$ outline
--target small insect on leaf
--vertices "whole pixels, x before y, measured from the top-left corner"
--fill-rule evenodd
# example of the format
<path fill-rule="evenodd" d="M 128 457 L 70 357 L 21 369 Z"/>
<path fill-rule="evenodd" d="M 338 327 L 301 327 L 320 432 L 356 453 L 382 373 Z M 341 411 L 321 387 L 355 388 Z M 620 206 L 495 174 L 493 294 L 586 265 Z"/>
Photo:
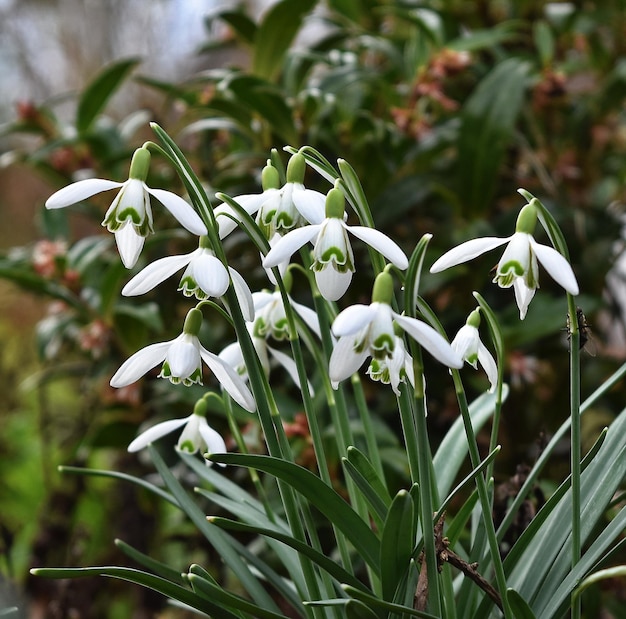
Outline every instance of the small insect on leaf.
<path fill-rule="evenodd" d="M 584 350 L 591 356 L 595 357 L 597 352 L 597 346 L 592 334 L 591 328 L 587 321 L 583 311 L 580 307 L 576 307 L 576 317 L 579 334 L 579 349 Z M 567 319 L 568 341 L 571 336 L 571 329 L 570 318 L 568 314 Z"/>

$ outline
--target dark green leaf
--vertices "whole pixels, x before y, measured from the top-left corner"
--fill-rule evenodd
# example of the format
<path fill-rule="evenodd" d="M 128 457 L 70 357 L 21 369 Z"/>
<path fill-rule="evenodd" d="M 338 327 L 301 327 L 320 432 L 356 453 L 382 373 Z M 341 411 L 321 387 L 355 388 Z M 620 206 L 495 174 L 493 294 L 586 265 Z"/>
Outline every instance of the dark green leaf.
<path fill-rule="evenodd" d="M 381 549 L 380 568 L 383 598 L 388 601 L 393 602 L 399 584 L 404 580 L 409 565 L 415 542 L 415 534 L 416 520 L 414 510 L 413 500 L 408 492 L 401 490 L 394 498 L 385 521 L 381 542 Z"/>
<path fill-rule="evenodd" d="M 526 91 L 529 64 L 517 58 L 509 58 L 496 66 L 479 84 L 463 108 L 461 115 L 462 122 L 459 137 L 458 166 L 458 186 L 468 213 L 476 216 L 488 208 L 495 192 L 498 175 L 506 149 L 512 138 L 517 118 L 523 104 Z"/>
<path fill-rule="evenodd" d="M 96 118 L 104 108 L 108 101 L 130 72 L 140 62 L 135 57 L 117 62 L 103 70 L 85 89 L 78 104 L 76 123 L 76 127 L 79 133 L 84 133 L 89 129 Z"/>
<path fill-rule="evenodd" d="M 272 7 L 264 17 L 256 33 L 254 44 L 254 53 L 252 65 L 252 72 L 261 77 L 269 79 L 273 78 L 280 69 L 283 63 L 284 57 L 300 28 L 305 15 L 317 4 L 317 0 L 281 0 Z"/>
<path fill-rule="evenodd" d="M 266 472 L 284 481 L 306 498 L 335 525 L 340 529 L 366 562 L 377 572 L 379 568 L 379 543 L 375 535 L 367 525 L 339 494 L 327 485 L 318 477 L 306 469 L 293 463 L 268 456 L 233 454 L 217 454 L 210 457 L 212 461 L 239 466 L 244 466 Z"/>
<path fill-rule="evenodd" d="M 535 615 L 525 600 L 520 596 L 518 592 L 510 588 L 507 591 L 507 598 L 515 619 L 536 619 Z"/>

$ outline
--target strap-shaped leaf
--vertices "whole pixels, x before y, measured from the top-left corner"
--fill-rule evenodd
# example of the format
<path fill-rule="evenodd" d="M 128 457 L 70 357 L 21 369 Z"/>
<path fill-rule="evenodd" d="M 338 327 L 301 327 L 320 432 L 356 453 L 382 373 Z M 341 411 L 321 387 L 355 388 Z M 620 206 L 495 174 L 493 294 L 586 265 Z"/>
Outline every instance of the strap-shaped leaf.
<path fill-rule="evenodd" d="M 210 600 L 201 597 L 192 591 L 168 580 L 139 570 L 129 568 L 110 566 L 75 568 L 38 568 L 31 570 L 32 575 L 54 578 L 70 578 L 87 577 L 96 575 L 112 577 L 134 583 L 156 591 L 169 598 L 183 603 L 195 609 L 223 619 L 241 619 L 236 615 Z"/>
<path fill-rule="evenodd" d="M 377 574 L 379 570 L 379 541 L 369 527 L 338 493 L 323 482 L 320 478 L 301 466 L 282 460 L 268 456 L 235 454 L 217 454 L 211 456 L 210 460 L 230 465 L 243 466 L 263 471 L 272 475 L 282 480 L 305 497 L 339 529 L 340 529 L 365 561 Z"/>
<path fill-rule="evenodd" d="M 218 586 L 198 575 L 192 573 L 188 575 L 188 579 L 194 591 L 202 598 L 213 601 L 219 605 L 232 609 L 249 613 L 254 617 L 261 619 L 284 619 L 284 615 L 273 611 L 267 610 L 241 597 L 226 591 Z"/>
<path fill-rule="evenodd" d="M 317 0 L 281 0 L 267 12 L 257 30 L 254 42 L 254 52 L 252 68 L 254 74 L 270 80 L 279 70 L 283 63 L 283 59 L 300 28 L 305 15 L 317 4 Z"/>
<path fill-rule="evenodd" d="M 104 69 L 86 88 L 83 92 L 78 105 L 76 121 L 76 129 L 82 134 L 88 130 L 98 115 L 104 108 L 108 101 L 130 72 L 140 61 L 136 58 L 130 58 L 118 62 Z"/>
<path fill-rule="evenodd" d="M 403 581 L 409 566 L 415 541 L 416 517 L 412 497 L 406 490 L 402 490 L 394 497 L 385 521 L 381 542 L 381 556 L 380 560 L 382 591 L 385 600 L 393 603 L 399 583 Z"/>
<path fill-rule="evenodd" d="M 532 610 L 525 600 L 521 597 L 519 593 L 513 589 L 509 588 L 507 591 L 507 599 L 515 619 L 536 619 L 536 617 Z"/>
<path fill-rule="evenodd" d="M 382 528 L 383 523 L 392 500 L 383 480 L 379 476 L 373 466 L 364 454 L 354 446 L 349 446 L 347 452 L 347 458 L 343 458 L 342 462 L 347 473 L 353 480 L 367 502 L 371 510 L 372 515 L 377 521 L 378 526 Z"/>
<path fill-rule="evenodd" d="M 467 441 L 462 418 L 458 417 L 442 441 L 433 459 L 433 463 L 438 490 L 440 496 L 447 496 L 468 452 Z M 486 392 L 469 405 L 469 410 L 474 430 L 478 431 L 482 426 L 492 415 L 496 404 L 496 395 Z M 508 387 L 503 385 L 502 402 L 506 399 L 508 392 Z"/>
<path fill-rule="evenodd" d="M 253 533 L 277 540 L 308 557 L 321 568 L 327 572 L 340 583 L 350 584 L 350 585 L 363 590 L 367 592 L 367 588 L 362 583 L 346 570 L 338 563 L 322 554 L 307 544 L 287 534 L 275 529 L 251 525 L 219 517 L 214 517 L 209 520 L 221 528 L 240 532 Z"/>

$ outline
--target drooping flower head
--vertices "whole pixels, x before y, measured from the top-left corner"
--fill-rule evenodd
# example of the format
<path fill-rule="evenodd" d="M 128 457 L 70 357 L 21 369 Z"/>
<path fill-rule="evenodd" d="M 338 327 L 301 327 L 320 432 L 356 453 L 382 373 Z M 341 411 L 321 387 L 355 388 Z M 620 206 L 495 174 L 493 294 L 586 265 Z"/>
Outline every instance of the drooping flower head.
<path fill-rule="evenodd" d="M 491 385 L 490 391 L 495 390 L 498 378 L 497 365 L 492 355 L 480 339 L 478 328 L 480 325 L 480 309 L 476 308 L 468 317 L 465 324 L 458 332 L 451 343 L 452 349 L 460 355 L 465 362 L 477 369 L 477 362 L 482 366 L 486 373 Z"/>
<path fill-rule="evenodd" d="M 309 213 L 319 221 L 323 220 L 325 196 L 319 192 L 303 187 L 306 163 L 303 155 L 297 153 L 288 161 L 286 182 L 281 188 L 278 170 L 268 161 L 262 172 L 262 182 L 263 192 L 259 194 L 248 194 L 235 197 L 234 200 L 250 215 L 256 214 L 256 222 L 270 242 L 277 235 L 282 235 L 306 223 L 302 212 Z M 220 238 L 224 238 L 237 227 L 238 216 L 234 209 L 225 203 L 216 207 L 214 211 L 219 227 Z"/>
<path fill-rule="evenodd" d="M 408 263 L 406 256 L 399 246 L 384 234 L 372 228 L 360 226 L 348 226 L 345 222 L 345 196 L 338 183 L 327 194 L 325 206 L 325 218 L 319 223 L 314 221 L 316 213 L 302 212 L 311 225 L 292 231 L 279 240 L 268 253 L 263 262 L 265 268 L 274 267 L 289 260 L 294 252 L 310 241 L 314 243 L 312 269 L 315 274 L 316 283 L 321 294 L 326 300 L 335 301 L 342 297 L 350 285 L 355 268 L 353 252 L 348 235 L 352 234 L 372 247 L 400 269 L 407 269 Z"/>
<path fill-rule="evenodd" d="M 336 317 L 332 327 L 333 332 L 339 339 L 333 350 L 329 364 L 329 376 L 334 387 L 357 371 L 368 356 L 376 361 L 372 369 L 375 375 L 385 376 L 397 394 L 399 382 L 406 376 L 412 379 L 412 371 L 406 371 L 406 357 L 398 347 L 399 338 L 395 331 L 395 327 L 412 337 L 438 360 L 449 367 L 460 368 L 463 364 L 461 357 L 453 350 L 448 342 L 434 329 L 422 321 L 399 314 L 393 311 L 390 304 L 392 296 L 393 284 L 391 276 L 386 270 L 376 277 L 370 306 L 354 305 L 345 309 Z"/>
<path fill-rule="evenodd" d="M 269 375 L 271 358 L 287 371 L 297 386 L 301 387 L 296 365 L 293 359 L 288 355 L 270 345 L 269 340 L 283 341 L 289 338 L 289 328 L 282 297 L 279 291 L 270 292 L 265 290 L 253 293 L 255 312 L 255 319 L 247 323 L 253 344 L 265 373 Z M 245 381 L 248 377 L 248 372 L 239 342 L 234 342 L 226 347 L 219 353 L 219 357 L 235 369 Z M 312 332 L 320 337 L 319 321 L 316 313 L 309 308 L 296 302 L 289 298 L 290 305 Z M 290 276 L 287 272 L 284 283 L 289 287 L 290 283 Z M 310 385 L 308 390 L 312 393 Z"/>
<path fill-rule="evenodd" d="M 210 368 L 224 390 L 239 404 L 248 411 L 255 411 L 254 399 L 248 388 L 236 372 L 227 364 L 200 344 L 198 336 L 202 323 L 202 312 L 194 307 L 188 312 L 181 335 L 170 341 L 153 344 L 141 349 L 124 362 L 111 379 L 110 384 L 114 387 L 123 387 L 131 384 L 160 363 L 162 367 L 159 377 L 168 379 L 175 384 L 182 383 L 187 386 L 197 383 L 202 384 L 202 360 Z"/>
<path fill-rule="evenodd" d="M 191 253 L 185 255 L 169 256 L 159 259 L 148 265 L 128 282 L 121 291 L 124 296 L 135 296 L 144 294 L 184 267 L 186 267 L 181 278 L 178 290 L 188 297 L 194 296 L 201 301 L 211 297 L 222 297 L 226 292 L 231 280 L 244 316 L 247 320 L 251 320 L 254 315 L 252 295 L 244 279 L 235 269 L 225 266 L 215 255 L 211 247 L 208 237 L 202 236 L 199 241 L 199 247 Z"/>
<path fill-rule="evenodd" d="M 150 195 L 158 199 L 187 230 L 199 236 L 207 235 L 207 229 L 199 216 L 187 202 L 173 193 L 163 190 L 149 188 L 145 182 L 148 174 L 150 162 L 150 153 L 146 147 L 136 149 L 131 162 L 128 180 L 123 183 L 102 179 L 85 179 L 72 184 L 54 193 L 46 202 L 45 206 L 49 209 L 63 208 L 110 189 L 119 188 L 119 192 L 106 213 L 102 225 L 114 234 L 122 262 L 128 268 L 133 268 L 140 254 L 146 237 L 153 232 L 153 219 L 150 201 Z"/>
<path fill-rule="evenodd" d="M 200 451 L 212 453 L 226 453 L 226 446 L 224 440 L 214 429 L 210 427 L 206 419 L 207 403 L 204 398 L 197 402 L 191 415 L 184 418 L 170 420 L 159 423 L 146 430 L 133 440 L 128 447 L 128 452 L 136 452 L 166 435 L 182 427 L 183 428 L 175 448 L 180 452 L 193 453 Z"/>
<path fill-rule="evenodd" d="M 430 268 L 431 273 L 439 272 L 472 259 L 490 250 L 507 243 L 505 250 L 498 264 L 496 275 L 493 281 L 503 288 L 513 287 L 517 304 L 520 312 L 520 319 L 524 319 L 530 302 L 539 286 L 538 279 L 538 261 L 542 264 L 550 276 L 568 292 L 573 295 L 578 295 L 579 289 L 575 276 L 569 263 L 558 251 L 551 247 L 537 243 L 532 236 L 537 222 L 537 212 L 536 199 L 533 199 L 523 207 L 518 215 L 515 234 L 507 238 L 488 237 L 469 240 L 444 254 Z"/>

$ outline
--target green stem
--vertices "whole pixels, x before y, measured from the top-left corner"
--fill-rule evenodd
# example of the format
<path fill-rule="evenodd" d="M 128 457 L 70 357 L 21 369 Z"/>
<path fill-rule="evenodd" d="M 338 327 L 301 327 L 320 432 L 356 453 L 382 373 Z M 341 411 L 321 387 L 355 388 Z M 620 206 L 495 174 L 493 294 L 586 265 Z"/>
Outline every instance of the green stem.
<path fill-rule="evenodd" d="M 576 566 L 581 557 L 581 524 L 580 520 L 581 506 L 581 490 L 580 486 L 581 468 L 580 378 L 580 334 L 578 322 L 577 310 L 573 296 L 568 293 L 569 331 L 570 359 L 570 407 L 571 429 L 570 435 L 571 439 L 571 481 L 572 503 L 572 541 L 571 545 L 572 559 L 572 569 Z M 580 597 L 572 595 L 571 606 L 572 619 L 579 619 L 581 615 L 581 601 Z"/>
<path fill-rule="evenodd" d="M 492 515 L 492 507 L 486 480 L 484 474 L 480 473 L 475 476 L 483 520 L 491 557 L 494 565 L 496 580 L 502 602 L 505 619 L 510 619 L 514 617 L 507 598 L 507 584 Z M 462 416 L 466 433 L 471 464 L 474 469 L 480 465 L 481 460 L 465 393 L 459 371 L 453 368 L 452 373 L 457 399 Z M 490 449 L 490 453 L 498 446 L 494 445 Z M 488 466 L 488 472 L 492 467 Z"/>

